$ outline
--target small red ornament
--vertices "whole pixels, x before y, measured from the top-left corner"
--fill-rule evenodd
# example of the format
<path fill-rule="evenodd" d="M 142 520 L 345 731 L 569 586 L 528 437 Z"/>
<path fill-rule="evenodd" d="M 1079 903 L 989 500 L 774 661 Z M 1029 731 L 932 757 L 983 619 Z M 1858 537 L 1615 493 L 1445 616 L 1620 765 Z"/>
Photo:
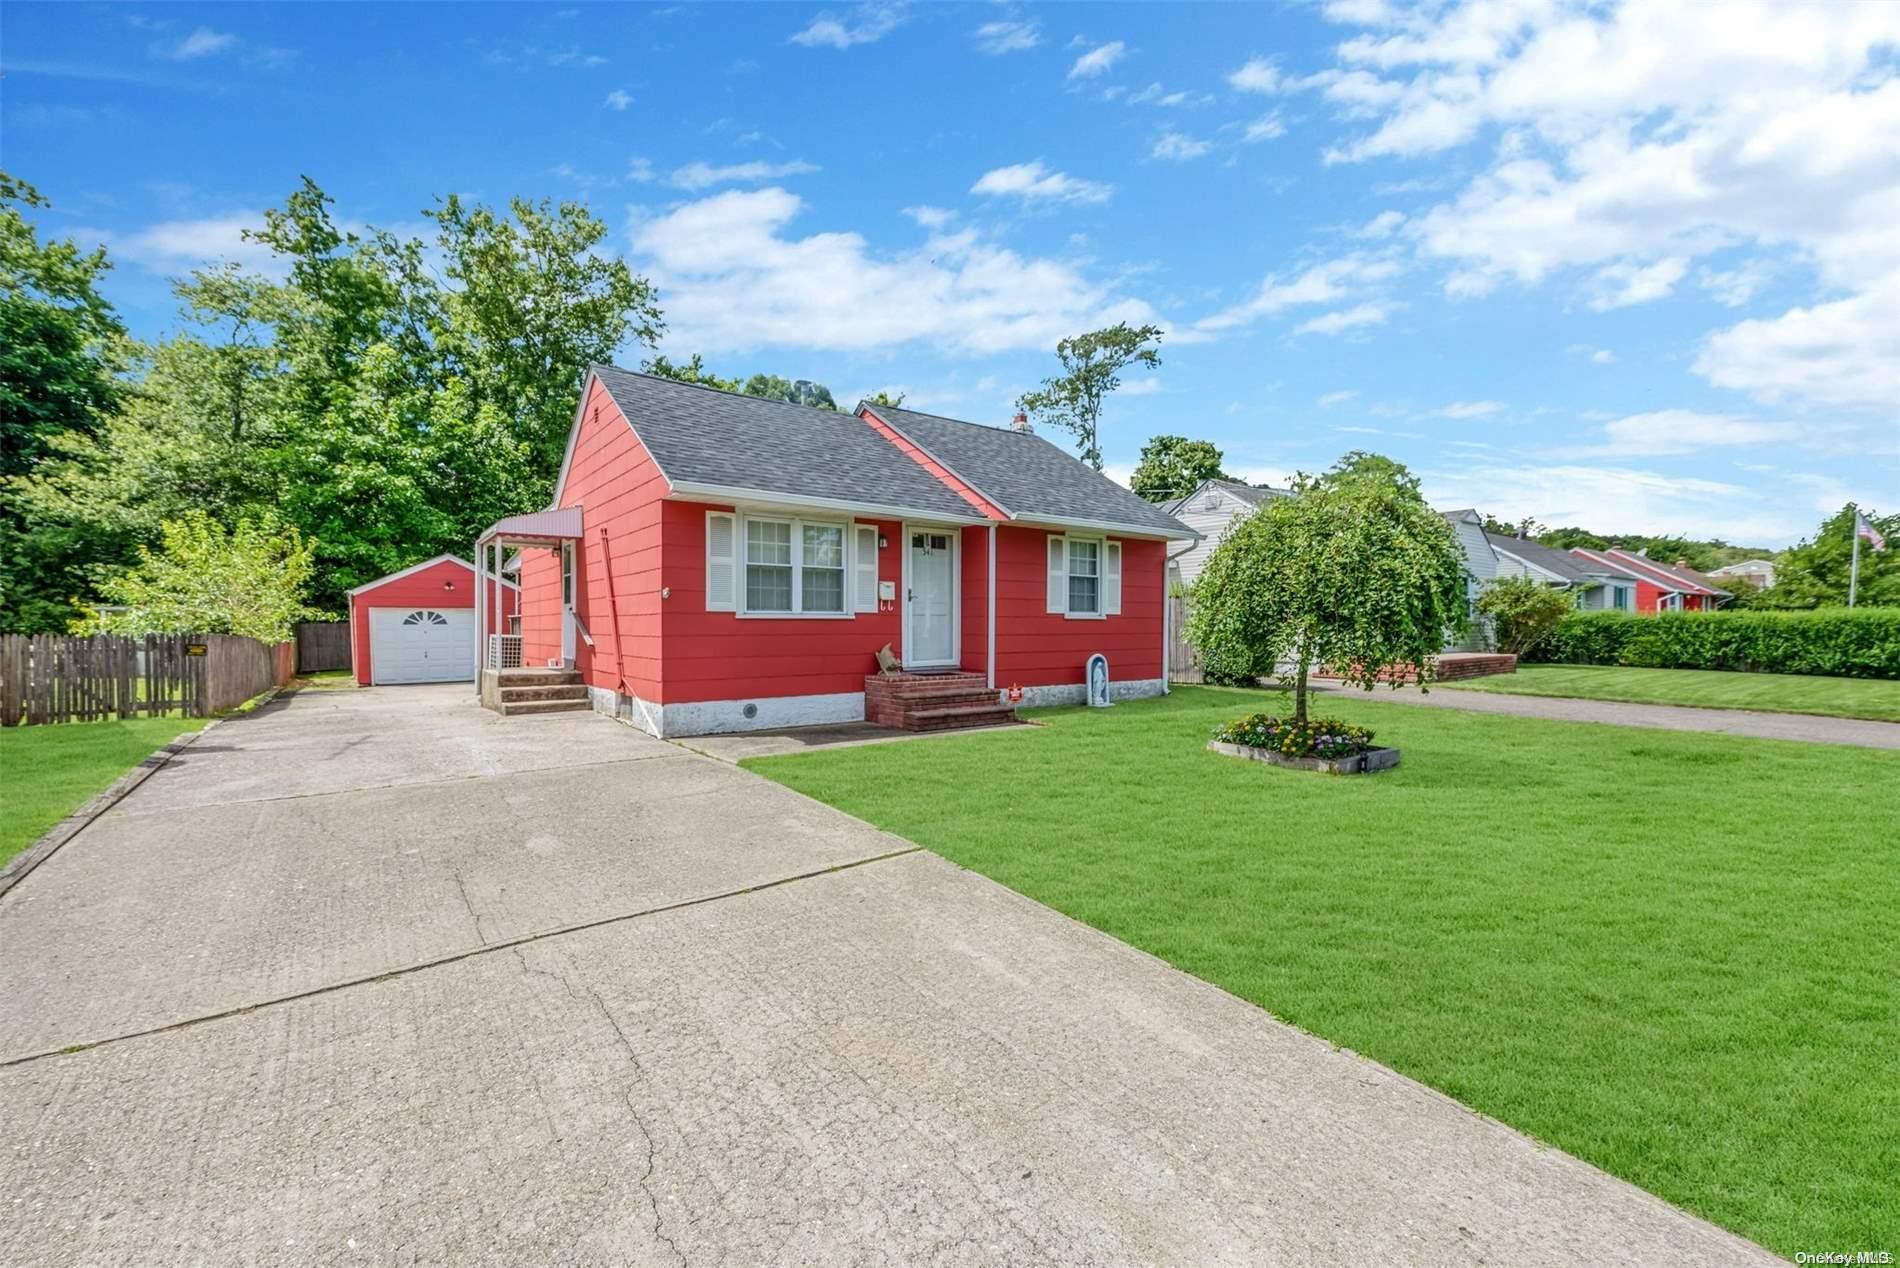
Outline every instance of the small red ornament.
<path fill-rule="evenodd" d="M 1009 701 L 1013 704 L 1022 702 L 1024 693 L 1022 687 L 1016 684 L 1012 684 L 1008 689 L 1007 693 Z"/>

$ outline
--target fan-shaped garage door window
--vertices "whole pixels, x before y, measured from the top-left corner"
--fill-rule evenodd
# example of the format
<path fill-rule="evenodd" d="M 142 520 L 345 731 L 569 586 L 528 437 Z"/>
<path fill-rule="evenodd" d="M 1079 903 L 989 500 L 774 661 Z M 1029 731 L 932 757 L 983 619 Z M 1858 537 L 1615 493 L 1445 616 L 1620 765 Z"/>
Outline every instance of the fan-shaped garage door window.
<path fill-rule="evenodd" d="M 449 623 L 447 618 L 439 612 L 431 610 L 419 610 L 410 613 L 403 619 L 402 624 L 406 626 L 428 625 L 437 626 L 444 626 Z"/>

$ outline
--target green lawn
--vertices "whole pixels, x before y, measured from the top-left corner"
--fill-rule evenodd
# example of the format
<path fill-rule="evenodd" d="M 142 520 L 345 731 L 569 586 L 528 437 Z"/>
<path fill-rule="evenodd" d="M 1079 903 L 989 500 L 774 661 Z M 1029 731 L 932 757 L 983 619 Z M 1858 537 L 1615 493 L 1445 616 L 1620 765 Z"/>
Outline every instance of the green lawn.
<path fill-rule="evenodd" d="M 1538 664 L 1521 667 L 1516 673 L 1441 684 L 1446 689 L 1795 713 L 1900 721 L 1900 682 L 1833 677 L 1696 670 Z"/>
<path fill-rule="evenodd" d="M 1201 688 L 1105 711 L 1047 710 L 1042 728 L 750 760 L 746 766 L 902 835 L 1264 1007 L 1285 1020 L 1377 1060 L 1784 1254 L 1820 1247 L 1900 1248 L 1900 796 L 1900 753 L 1544 721 L 1333 698 L 1324 705 L 1405 751 L 1397 771 L 1348 779 L 1265 767 L 1203 750 L 1216 723 L 1281 702 L 1261 693 Z"/>
<path fill-rule="evenodd" d="M 8 860 L 138 763 L 176 736 L 204 727 L 207 719 L 170 716 L 154 718 L 0 728 L 0 863 Z"/>

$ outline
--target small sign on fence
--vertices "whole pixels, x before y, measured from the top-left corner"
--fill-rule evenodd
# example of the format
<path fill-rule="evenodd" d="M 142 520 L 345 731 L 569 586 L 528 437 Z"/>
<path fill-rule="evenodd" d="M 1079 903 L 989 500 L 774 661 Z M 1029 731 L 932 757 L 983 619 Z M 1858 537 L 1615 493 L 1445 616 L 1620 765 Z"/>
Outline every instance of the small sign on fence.
<path fill-rule="evenodd" d="M 207 656 L 208 650 L 208 645 L 203 643 L 192 643 L 187 645 L 186 652 L 188 656 L 199 657 Z"/>

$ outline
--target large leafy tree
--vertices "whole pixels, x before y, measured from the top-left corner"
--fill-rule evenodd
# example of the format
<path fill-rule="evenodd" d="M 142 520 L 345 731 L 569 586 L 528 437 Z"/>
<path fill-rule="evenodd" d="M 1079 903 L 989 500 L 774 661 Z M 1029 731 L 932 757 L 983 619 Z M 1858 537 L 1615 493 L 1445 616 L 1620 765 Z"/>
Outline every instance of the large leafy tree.
<path fill-rule="evenodd" d="M 1162 333 L 1160 326 L 1131 327 L 1125 323 L 1064 339 L 1057 344 L 1056 355 L 1063 373 L 1044 380 L 1041 387 L 1021 395 L 1016 405 L 1034 421 L 1068 431 L 1074 436 L 1080 458 L 1099 471 L 1103 466 L 1099 437 L 1101 412 L 1108 397 L 1121 385 L 1120 373 L 1131 366 L 1153 369 L 1160 365 L 1158 346 Z"/>
<path fill-rule="evenodd" d="M 705 367 L 701 355 L 695 352 L 688 362 L 678 363 L 670 361 L 664 356 L 656 355 L 642 365 L 642 369 L 645 373 L 686 383 L 700 385 L 728 392 L 739 392 L 743 384 L 736 378 L 726 378 L 713 373 Z"/>
<path fill-rule="evenodd" d="M 1786 552 L 1777 562 L 1775 585 L 1762 592 L 1746 596 L 1748 607 L 1808 608 L 1846 605 L 1853 554 L 1854 507 L 1845 506 L 1821 524 L 1815 535 Z M 1865 510 L 1861 511 L 1889 543 L 1886 551 L 1875 551 L 1867 541 L 1861 541 L 1857 604 L 1865 606 L 1900 606 L 1900 514 L 1882 516 Z M 1740 591 L 1748 588 L 1738 581 L 1723 588 Z"/>
<path fill-rule="evenodd" d="M 1307 720 L 1308 674 L 1317 666 L 1328 667 L 1369 691 L 1383 672 L 1402 665 L 1426 668 L 1465 624 L 1465 560 L 1451 526 L 1424 501 L 1415 478 L 1401 465 L 1379 456 L 1353 452 L 1321 477 L 1298 476 L 1289 497 L 1271 499 L 1231 530 L 1210 558 L 1194 587 L 1187 636 L 1212 674 L 1234 678 L 1265 676 L 1290 668 L 1297 720 Z"/>
<path fill-rule="evenodd" d="M 1211 442 L 1169 434 L 1154 436 L 1142 450 L 1139 462 L 1131 477 L 1131 488 L 1138 495 L 1151 502 L 1162 502 L 1185 496 L 1206 479 L 1230 479 L 1222 469 L 1223 452 Z"/>
<path fill-rule="evenodd" d="M 25 213 L 48 205 L 33 186 L 0 171 L 0 632 L 22 632 L 62 626 L 72 611 L 70 599 L 86 587 L 74 541 L 64 531 L 35 532 L 7 480 L 27 474 L 67 436 L 86 437 L 114 415 L 122 391 L 117 377 L 126 357 L 123 327 L 97 286 L 109 266 L 103 249 L 84 250 L 69 240 L 42 240 Z"/>
<path fill-rule="evenodd" d="M 137 566 L 108 576 L 101 588 L 109 609 L 95 612 L 81 627 L 88 632 L 234 634 L 274 643 L 291 639 L 294 623 L 308 615 L 302 596 L 313 570 L 312 550 L 295 528 L 280 524 L 274 516 L 243 517 L 229 531 L 201 510 L 162 525 L 160 549 L 140 546 Z"/>
<path fill-rule="evenodd" d="M 316 553 L 311 600 L 339 612 L 347 588 L 430 555 L 462 549 L 494 518 L 546 502 L 560 461 L 582 372 L 626 342 L 650 344 L 661 325 L 650 285 L 596 252 L 606 229 L 580 206 L 516 203 L 508 216 L 450 198 L 435 211 L 435 243 L 372 229 L 357 233 L 336 223 L 328 195 L 307 179 L 254 235 L 285 261 L 281 283 L 229 267 L 200 271 L 176 284 L 185 330 L 156 348 L 140 350 L 123 384 L 120 413 L 99 415 L 93 434 L 73 430 L 54 437 L 33 469 L 6 482 L 36 541 L 77 580 L 64 595 L 91 593 L 86 575 L 130 563 L 139 546 L 157 544 L 163 523 L 200 508 L 225 526 L 269 508 L 301 531 Z M 29 629 L 62 628 L 76 611 L 63 600 L 32 617 Z"/>

